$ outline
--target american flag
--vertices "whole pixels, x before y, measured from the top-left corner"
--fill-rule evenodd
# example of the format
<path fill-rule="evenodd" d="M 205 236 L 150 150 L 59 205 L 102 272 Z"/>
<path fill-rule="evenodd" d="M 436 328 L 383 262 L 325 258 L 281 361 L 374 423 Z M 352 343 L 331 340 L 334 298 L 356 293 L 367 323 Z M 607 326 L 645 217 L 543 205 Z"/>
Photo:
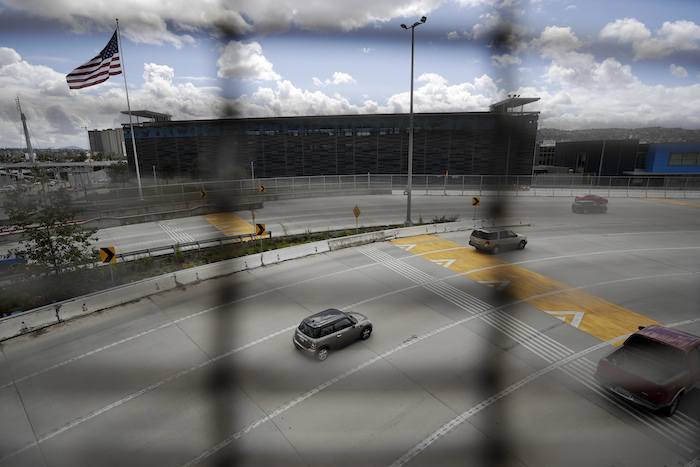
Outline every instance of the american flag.
<path fill-rule="evenodd" d="M 72 71 L 66 78 L 70 89 L 78 89 L 98 84 L 107 80 L 110 76 L 117 75 L 122 73 L 117 38 L 116 30 L 108 44 L 96 57 Z"/>

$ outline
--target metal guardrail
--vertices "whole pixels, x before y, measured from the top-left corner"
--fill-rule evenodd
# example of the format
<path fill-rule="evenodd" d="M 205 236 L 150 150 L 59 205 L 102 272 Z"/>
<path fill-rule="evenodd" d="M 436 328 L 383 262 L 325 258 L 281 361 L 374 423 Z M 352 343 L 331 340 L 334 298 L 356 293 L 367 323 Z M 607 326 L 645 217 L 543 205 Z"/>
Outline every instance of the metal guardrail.
<path fill-rule="evenodd" d="M 156 202 L 161 203 L 184 202 L 207 199 L 212 200 L 223 200 L 253 198 L 261 200 L 287 196 L 322 195 L 339 194 L 361 191 L 372 193 L 403 191 L 408 184 L 408 175 L 386 174 L 366 174 L 362 175 L 327 175 L 281 178 L 230 180 L 142 186 L 143 198 L 139 198 L 136 187 L 91 190 L 77 196 L 76 200 L 105 207 L 114 205 L 125 206 L 137 206 Z M 567 190 L 574 194 L 591 190 L 615 192 L 619 196 L 637 197 L 662 191 L 676 197 L 696 196 L 700 188 L 700 177 L 679 174 L 672 176 L 599 176 L 595 174 L 574 173 L 570 174 L 545 174 L 502 176 L 472 175 L 412 175 L 412 193 L 436 194 L 440 192 L 470 196 L 475 194 L 519 192 L 528 196 L 546 195 L 547 190 Z"/>
<path fill-rule="evenodd" d="M 123 262 L 130 260 L 134 260 L 146 257 L 161 256 L 171 254 L 175 254 L 176 250 L 185 251 L 200 250 L 204 248 L 211 248 L 215 246 L 221 246 L 226 244 L 243 243 L 246 238 L 250 241 L 256 240 L 261 237 L 250 232 L 250 234 L 242 234 L 231 236 L 220 237 L 199 241 L 172 244 L 172 245 L 151 248 L 129 252 L 117 253 L 114 255 Z M 272 232 L 268 232 L 268 238 L 272 239 Z"/>
<path fill-rule="evenodd" d="M 250 233 L 215 238 L 199 241 L 180 243 L 157 247 L 134 251 L 118 253 L 115 254 L 117 261 L 121 260 L 122 263 L 149 257 L 173 255 L 179 250 L 184 251 L 200 250 L 206 248 L 210 248 L 227 244 L 243 243 L 244 241 L 252 241 L 260 239 L 260 236 Z M 10 283 L 15 279 L 22 277 L 22 274 L 14 274 L 4 270 L 0 275 L 0 284 Z M 104 266 L 108 263 L 96 262 L 93 266 Z M 272 232 L 267 232 L 270 240 L 272 237 Z M 75 267 L 68 264 L 67 268 Z"/>

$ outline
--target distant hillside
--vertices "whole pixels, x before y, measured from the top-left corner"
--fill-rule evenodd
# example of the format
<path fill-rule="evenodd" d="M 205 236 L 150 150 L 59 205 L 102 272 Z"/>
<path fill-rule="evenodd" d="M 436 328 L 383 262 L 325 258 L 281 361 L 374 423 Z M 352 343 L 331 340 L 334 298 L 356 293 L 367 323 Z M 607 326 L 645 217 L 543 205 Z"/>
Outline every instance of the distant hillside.
<path fill-rule="evenodd" d="M 539 129 L 537 135 L 537 142 L 541 142 L 545 140 L 554 140 L 557 142 L 607 140 L 637 139 L 642 143 L 674 143 L 689 142 L 700 143 L 700 130 L 693 130 L 677 128 L 649 127 L 647 128 L 626 129 L 620 128 L 588 129 L 584 130 L 563 130 L 548 128 Z"/>

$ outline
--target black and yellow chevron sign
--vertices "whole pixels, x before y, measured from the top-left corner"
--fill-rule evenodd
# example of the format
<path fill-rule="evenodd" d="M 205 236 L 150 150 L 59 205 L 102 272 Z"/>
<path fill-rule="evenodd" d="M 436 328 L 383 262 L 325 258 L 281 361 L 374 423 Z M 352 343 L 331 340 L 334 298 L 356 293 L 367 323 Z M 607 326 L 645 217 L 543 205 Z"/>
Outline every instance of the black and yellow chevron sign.
<path fill-rule="evenodd" d="M 115 263 L 116 261 L 115 247 L 106 247 L 104 248 L 100 248 L 100 252 L 101 258 L 102 263 Z"/>

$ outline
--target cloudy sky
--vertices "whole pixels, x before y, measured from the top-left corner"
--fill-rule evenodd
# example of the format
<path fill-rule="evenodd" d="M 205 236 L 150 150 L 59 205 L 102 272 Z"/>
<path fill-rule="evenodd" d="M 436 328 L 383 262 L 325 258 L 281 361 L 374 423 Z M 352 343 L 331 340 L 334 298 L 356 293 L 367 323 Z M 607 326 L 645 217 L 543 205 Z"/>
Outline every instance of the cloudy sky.
<path fill-rule="evenodd" d="M 0 147 L 25 147 L 17 97 L 27 118 L 34 148 L 88 147 L 87 129 L 117 128 L 128 121 L 124 76 L 114 76 L 104 83 L 84 89 L 69 90 L 65 75 L 97 54 L 107 44 L 119 21 L 122 43 L 121 50 L 131 110 L 150 110 L 173 115 L 174 120 L 246 117 L 409 112 L 411 32 L 400 27 L 403 22 L 409 26 L 425 15 L 428 21 L 415 28 L 414 112 L 488 111 L 488 106 L 513 94 L 541 99 L 526 109 L 540 112 L 540 127 L 568 129 L 657 126 L 700 129 L 700 3 L 692 0 L 291 0 L 0 0 Z"/>

